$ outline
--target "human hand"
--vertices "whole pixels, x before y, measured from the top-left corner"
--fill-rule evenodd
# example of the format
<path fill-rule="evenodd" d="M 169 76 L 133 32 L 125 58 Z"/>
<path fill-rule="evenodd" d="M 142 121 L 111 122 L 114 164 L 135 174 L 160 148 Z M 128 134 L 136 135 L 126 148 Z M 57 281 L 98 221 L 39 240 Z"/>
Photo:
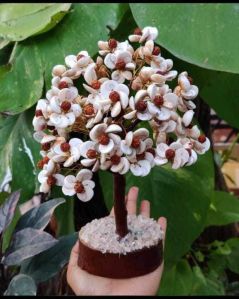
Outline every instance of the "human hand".
<path fill-rule="evenodd" d="M 78 262 L 79 248 L 78 240 L 72 249 L 67 271 L 67 282 L 76 295 L 155 295 L 159 286 L 164 266 L 164 262 L 155 270 L 149 274 L 133 278 L 121 279 L 114 279 L 97 276 L 90 274 L 79 267 L 77 263 Z M 138 193 L 138 187 L 131 187 L 126 198 L 126 205 L 128 214 L 136 214 Z M 142 200 L 140 208 L 140 214 L 150 218 L 150 203 L 146 200 Z M 161 217 L 157 220 L 164 232 L 164 236 L 163 245 L 164 245 L 167 223 L 165 217 Z M 114 215 L 114 210 L 112 209 L 110 214 Z"/>

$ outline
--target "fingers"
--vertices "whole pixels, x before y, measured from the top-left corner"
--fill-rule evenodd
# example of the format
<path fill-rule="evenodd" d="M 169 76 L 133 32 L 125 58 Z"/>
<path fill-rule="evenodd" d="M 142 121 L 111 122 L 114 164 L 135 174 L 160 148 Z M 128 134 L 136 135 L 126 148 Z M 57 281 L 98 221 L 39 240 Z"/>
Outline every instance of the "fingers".
<path fill-rule="evenodd" d="M 133 186 L 134 187 L 131 187 L 128 193 L 127 198 L 126 207 L 129 215 L 132 215 L 136 214 L 137 206 L 137 201 L 139 189 L 137 187 Z"/>
<path fill-rule="evenodd" d="M 79 240 L 77 240 L 77 241 L 73 247 L 71 253 L 69 262 L 68 267 L 77 267 L 78 263 L 79 249 Z"/>
<path fill-rule="evenodd" d="M 125 197 L 126 207 L 129 215 L 130 214 L 136 214 L 137 207 L 137 203 L 138 191 L 139 191 L 138 187 L 134 186 L 132 187 L 131 187 L 128 193 Z M 110 213 L 111 216 L 114 216 L 114 207 L 113 207 Z"/>
<path fill-rule="evenodd" d="M 147 200 L 142 200 L 140 208 L 140 214 L 147 217 L 150 217 L 150 202 Z"/>
<path fill-rule="evenodd" d="M 160 217 L 158 220 L 158 222 L 162 228 L 164 232 L 163 244 L 163 248 L 165 245 L 166 232 L 167 228 L 167 219 L 164 217 Z"/>

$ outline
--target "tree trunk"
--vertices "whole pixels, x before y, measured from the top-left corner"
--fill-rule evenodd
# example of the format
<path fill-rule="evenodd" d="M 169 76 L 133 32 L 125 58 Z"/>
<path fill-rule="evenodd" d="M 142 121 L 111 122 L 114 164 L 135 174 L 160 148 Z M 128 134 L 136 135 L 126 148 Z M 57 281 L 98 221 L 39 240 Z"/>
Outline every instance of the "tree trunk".
<path fill-rule="evenodd" d="M 128 233 L 127 218 L 127 211 L 125 201 L 125 178 L 124 176 L 117 173 L 113 173 L 114 179 L 114 209 L 116 228 L 116 233 L 122 238 Z"/>

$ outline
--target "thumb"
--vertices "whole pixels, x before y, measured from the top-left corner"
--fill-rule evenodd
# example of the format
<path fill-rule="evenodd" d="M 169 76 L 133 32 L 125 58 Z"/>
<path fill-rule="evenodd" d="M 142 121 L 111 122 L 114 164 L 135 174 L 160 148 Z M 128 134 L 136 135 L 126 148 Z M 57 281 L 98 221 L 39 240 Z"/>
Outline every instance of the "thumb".
<path fill-rule="evenodd" d="M 77 267 L 78 265 L 79 249 L 79 240 L 77 240 L 77 241 L 73 247 L 71 251 L 68 267 Z"/>

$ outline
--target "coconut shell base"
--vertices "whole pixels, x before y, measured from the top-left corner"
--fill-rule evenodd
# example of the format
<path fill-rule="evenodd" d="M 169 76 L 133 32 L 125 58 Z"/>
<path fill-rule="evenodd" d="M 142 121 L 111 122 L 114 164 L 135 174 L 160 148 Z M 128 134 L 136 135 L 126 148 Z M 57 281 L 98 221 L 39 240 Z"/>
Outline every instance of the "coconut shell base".
<path fill-rule="evenodd" d="M 102 252 L 102 251 L 92 247 L 88 241 L 86 245 L 86 242 L 82 239 L 80 233 L 79 242 L 79 255 L 78 264 L 80 268 L 86 271 L 91 274 L 98 276 L 116 279 L 130 278 L 145 275 L 153 271 L 161 265 L 163 258 L 163 245 L 161 237 L 158 239 L 157 243 L 149 247 L 143 247 L 139 249 L 126 252 L 122 253 L 108 252 L 110 251 Z M 94 220 L 96 226 L 97 228 L 97 220 Z"/>

